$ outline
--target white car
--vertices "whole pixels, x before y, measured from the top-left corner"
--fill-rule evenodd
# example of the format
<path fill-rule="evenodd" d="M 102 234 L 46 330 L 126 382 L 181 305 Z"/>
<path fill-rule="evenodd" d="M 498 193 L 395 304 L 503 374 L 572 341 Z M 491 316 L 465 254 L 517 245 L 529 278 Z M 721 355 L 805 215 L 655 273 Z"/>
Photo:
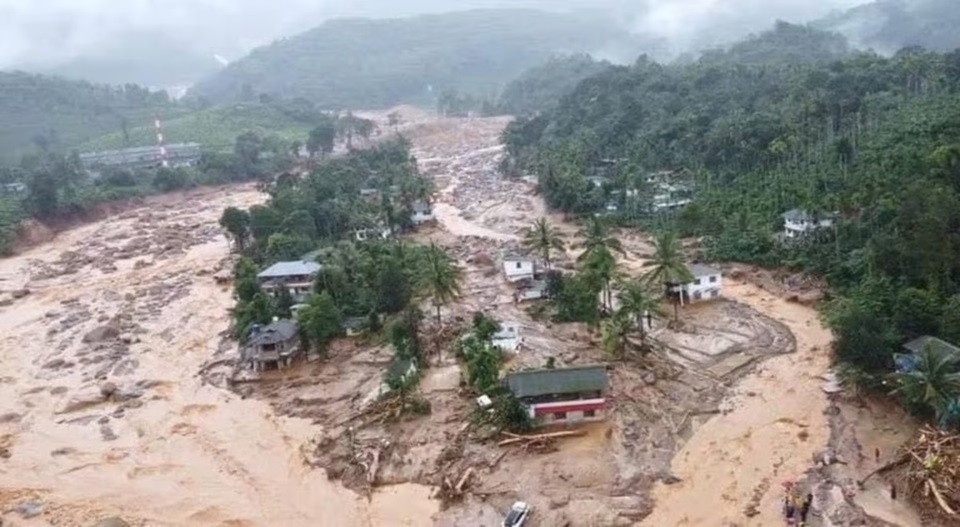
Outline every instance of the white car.
<path fill-rule="evenodd" d="M 527 503 L 518 501 L 514 503 L 506 517 L 501 524 L 501 527 L 522 527 L 525 523 L 532 509 Z"/>

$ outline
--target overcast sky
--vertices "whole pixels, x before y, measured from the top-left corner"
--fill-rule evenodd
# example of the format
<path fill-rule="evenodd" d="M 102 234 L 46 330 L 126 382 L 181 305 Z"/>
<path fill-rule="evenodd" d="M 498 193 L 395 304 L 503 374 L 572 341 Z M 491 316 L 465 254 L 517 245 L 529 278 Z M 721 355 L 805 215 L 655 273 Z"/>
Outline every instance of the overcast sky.
<path fill-rule="evenodd" d="M 670 39 L 673 51 L 684 51 L 707 40 L 758 31 L 771 25 L 776 18 L 800 23 L 822 16 L 833 10 L 867 2 L 869 0 L 0 0 L 0 68 L 21 64 L 49 63 L 96 52 L 117 42 L 120 35 L 144 33 L 185 43 L 202 54 L 219 54 L 233 58 L 260 44 L 310 28 L 331 17 L 350 16 L 390 17 L 488 7 L 533 7 L 556 10 L 600 7 L 617 11 L 625 25 L 639 31 Z"/>

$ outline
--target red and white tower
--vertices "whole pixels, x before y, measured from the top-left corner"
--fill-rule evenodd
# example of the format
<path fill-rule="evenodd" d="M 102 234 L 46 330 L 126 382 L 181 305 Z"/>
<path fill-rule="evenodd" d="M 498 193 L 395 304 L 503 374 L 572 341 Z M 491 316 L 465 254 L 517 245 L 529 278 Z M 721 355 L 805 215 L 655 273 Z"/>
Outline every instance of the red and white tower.
<path fill-rule="evenodd" d="M 155 117 L 155 126 L 157 137 L 157 143 L 160 151 L 161 165 L 163 167 L 168 167 L 169 165 L 167 151 L 164 141 L 162 130 L 161 122 L 159 116 Z"/>

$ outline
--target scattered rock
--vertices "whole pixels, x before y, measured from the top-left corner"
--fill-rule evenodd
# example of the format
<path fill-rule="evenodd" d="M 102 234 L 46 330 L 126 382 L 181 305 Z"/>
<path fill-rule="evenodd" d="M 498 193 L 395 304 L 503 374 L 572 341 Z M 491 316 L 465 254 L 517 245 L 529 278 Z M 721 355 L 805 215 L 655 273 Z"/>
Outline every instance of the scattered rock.
<path fill-rule="evenodd" d="M 22 418 L 21 414 L 10 412 L 12 413 L 8 413 L 0 415 L 0 424 L 11 423 L 15 423 L 20 422 Z"/>
<path fill-rule="evenodd" d="M 64 414 L 79 411 L 103 403 L 105 399 L 103 395 L 99 392 L 95 393 L 84 393 L 75 395 L 71 398 L 57 410 L 56 414 Z"/>
<path fill-rule="evenodd" d="M 644 383 L 648 385 L 654 385 L 657 381 L 657 377 L 655 373 L 650 371 L 642 373 L 642 379 Z"/>
<path fill-rule="evenodd" d="M 661 478 L 662 483 L 666 485 L 673 485 L 682 482 L 682 479 L 677 477 L 672 474 L 667 474 Z"/>
<path fill-rule="evenodd" d="M 17 505 L 14 510 L 22 516 L 23 518 L 28 519 L 38 516 L 44 511 L 44 504 L 37 500 L 28 500 Z"/>
<path fill-rule="evenodd" d="M 73 448 L 69 447 L 62 447 L 51 451 L 50 456 L 58 456 L 69 455 L 77 452 L 77 450 Z"/>
<path fill-rule="evenodd" d="M 99 424 L 108 424 L 110 420 L 110 417 L 105 415 L 106 416 L 102 416 L 98 421 Z"/>
<path fill-rule="evenodd" d="M 0 301 L 0 307 L 5 307 L 13 305 L 14 301 L 12 298 L 5 298 L 1 300 Z"/>
<path fill-rule="evenodd" d="M 549 502 L 549 507 L 551 510 L 558 509 L 564 507 L 569 504 L 570 499 L 571 498 L 567 495 L 552 497 Z"/>
<path fill-rule="evenodd" d="M 11 297 L 14 299 L 20 299 L 25 297 L 31 294 L 31 290 L 25 288 L 23 289 L 15 290 L 11 292 Z"/>
<path fill-rule="evenodd" d="M 114 432 L 110 426 L 106 424 L 102 424 L 100 430 L 103 441 L 112 441 L 117 439 L 118 437 Z"/>
<path fill-rule="evenodd" d="M 117 339 L 120 333 L 117 327 L 108 324 L 94 329 L 87 333 L 82 340 L 85 343 L 97 343 Z"/>
<path fill-rule="evenodd" d="M 104 399 L 110 398 L 112 396 L 119 390 L 115 383 L 108 381 L 101 384 L 100 389 L 100 393 Z"/>
<path fill-rule="evenodd" d="M 130 344 L 139 343 L 140 339 L 134 335 L 130 334 L 122 334 L 119 338 L 120 341 L 126 344 Z"/>

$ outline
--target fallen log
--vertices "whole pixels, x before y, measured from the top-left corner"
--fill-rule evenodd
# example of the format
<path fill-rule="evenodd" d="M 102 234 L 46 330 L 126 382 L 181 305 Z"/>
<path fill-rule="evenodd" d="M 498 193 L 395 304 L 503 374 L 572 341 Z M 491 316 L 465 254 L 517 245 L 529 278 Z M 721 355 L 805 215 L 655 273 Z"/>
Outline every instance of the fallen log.
<path fill-rule="evenodd" d="M 458 482 L 455 488 L 455 491 L 458 495 L 463 493 L 463 488 L 472 474 L 474 473 L 474 467 L 469 467 Z"/>
<path fill-rule="evenodd" d="M 532 442 L 552 439 L 582 436 L 587 434 L 586 430 L 575 430 L 573 431 L 566 431 L 543 434 L 528 436 L 521 436 L 513 437 L 500 441 L 497 445 L 502 447 L 525 442 Z"/>
<path fill-rule="evenodd" d="M 957 514 L 946 502 L 936 484 L 933 480 L 927 478 L 926 483 L 927 487 L 932 491 L 935 498 L 938 504 L 944 512 L 951 516 L 956 516 Z"/>
<path fill-rule="evenodd" d="M 910 455 L 906 454 L 874 470 L 868 474 L 861 480 L 857 483 L 862 489 L 867 481 L 868 480 L 875 475 L 885 472 L 905 463 L 910 459 Z"/>

